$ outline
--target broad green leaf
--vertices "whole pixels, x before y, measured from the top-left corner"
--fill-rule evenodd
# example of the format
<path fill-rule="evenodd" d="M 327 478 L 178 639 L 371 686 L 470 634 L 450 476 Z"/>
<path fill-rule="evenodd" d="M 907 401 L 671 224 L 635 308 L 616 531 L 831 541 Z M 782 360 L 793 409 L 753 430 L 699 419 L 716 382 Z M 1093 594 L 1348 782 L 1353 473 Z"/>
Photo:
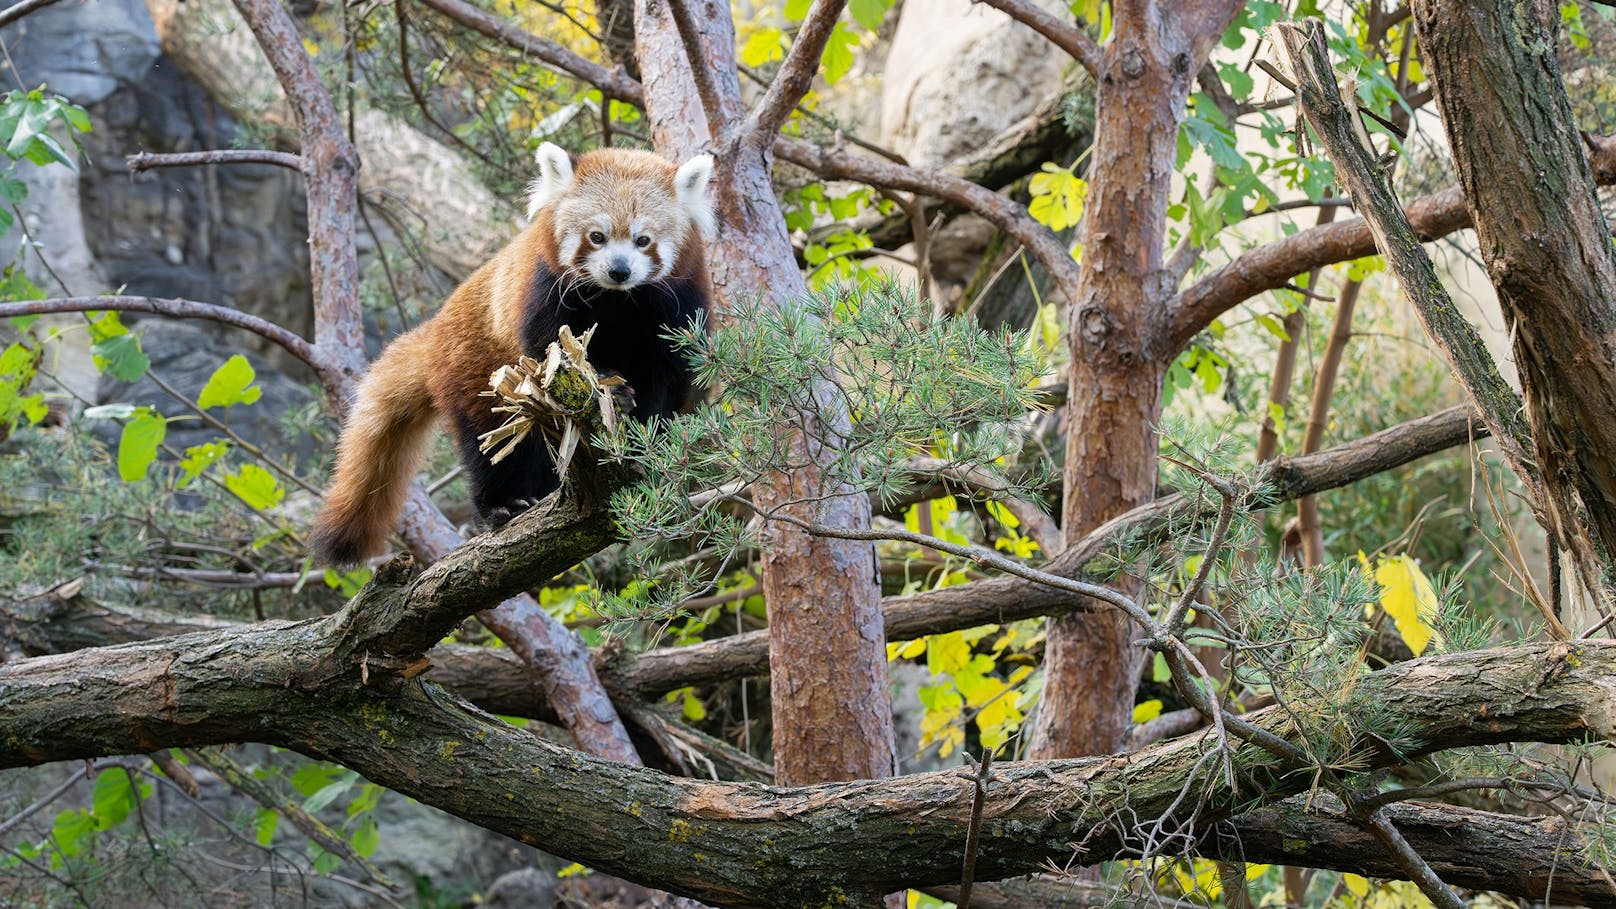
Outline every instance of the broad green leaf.
<path fill-rule="evenodd" d="M 115 310 L 107 311 L 92 311 L 87 313 L 89 334 L 93 343 L 99 343 L 111 338 L 127 334 L 129 330 L 122 324 L 119 312 Z"/>
<path fill-rule="evenodd" d="M 1269 314 L 1258 314 L 1256 318 L 1259 324 L 1271 334 L 1283 341 L 1290 341 L 1291 337 L 1280 320 Z"/>
<path fill-rule="evenodd" d="M 887 11 L 891 5 L 890 0 L 849 0 L 848 9 L 855 21 L 870 31 L 877 31 L 881 25 Z"/>
<path fill-rule="evenodd" d="M 860 43 L 859 37 L 845 23 L 837 22 L 826 44 L 822 59 L 824 76 L 828 83 L 835 84 L 850 71 L 855 61 L 854 51 Z"/>
<path fill-rule="evenodd" d="M 285 490 L 270 472 L 255 464 L 245 464 L 237 471 L 226 475 L 224 479 L 226 487 L 248 505 L 256 510 L 265 510 L 280 504 L 285 495 Z"/>
<path fill-rule="evenodd" d="M 292 774 L 290 781 L 294 789 L 301 795 L 305 797 L 311 796 L 331 783 L 334 779 L 347 773 L 345 769 L 336 765 L 318 762 L 313 762 L 302 766 Z"/>
<path fill-rule="evenodd" d="M 142 351 L 138 338 L 131 334 L 122 334 L 93 345 L 92 350 L 93 360 L 98 370 L 126 382 L 134 382 L 144 376 L 151 364 L 149 357 Z"/>
<path fill-rule="evenodd" d="M 682 714 L 685 720 L 692 722 L 699 722 L 707 717 L 707 711 L 703 703 L 695 694 L 693 689 L 687 688 L 682 699 Z"/>
<path fill-rule="evenodd" d="M 217 440 L 186 448 L 180 463 L 182 475 L 177 484 L 178 488 L 185 488 L 206 470 L 210 466 L 226 455 L 230 449 L 230 442 L 223 440 Z"/>
<path fill-rule="evenodd" d="M 255 372 L 245 356 L 237 354 L 232 356 L 214 372 L 199 395 L 198 405 L 205 409 L 220 406 L 231 407 L 237 404 L 252 404 L 261 398 L 262 389 L 252 384 L 255 378 Z"/>
<path fill-rule="evenodd" d="M 254 831 L 257 842 L 262 846 L 268 846 L 272 843 L 280 818 L 279 813 L 273 809 L 265 808 L 259 808 L 255 814 L 254 825 Z"/>
<path fill-rule="evenodd" d="M 349 840 L 355 852 L 361 857 L 368 858 L 376 851 L 380 841 L 379 829 L 374 817 L 368 815 L 361 818 Z"/>
<path fill-rule="evenodd" d="M 93 837 L 95 829 L 95 823 L 89 812 L 83 809 L 72 809 L 58 814 L 54 821 L 50 836 L 52 842 L 64 857 L 72 858 L 82 853 Z"/>
<path fill-rule="evenodd" d="M 328 806 L 338 797 L 345 793 L 353 784 L 354 780 L 350 777 L 337 780 L 326 785 L 305 800 L 302 805 L 303 809 L 312 814 L 316 813 Z"/>
<path fill-rule="evenodd" d="M 144 478 L 156 457 L 158 449 L 166 435 L 166 419 L 148 408 L 140 408 L 124 426 L 120 437 L 117 458 L 120 477 L 126 482 L 136 482 Z"/>
<path fill-rule="evenodd" d="M 150 785 L 137 789 L 129 773 L 121 769 L 108 769 L 97 775 L 92 792 L 92 811 L 97 829 L 104 830 L 115 826 L 123 821 L 135 808 L 137 801 L 149 794 Z"/>

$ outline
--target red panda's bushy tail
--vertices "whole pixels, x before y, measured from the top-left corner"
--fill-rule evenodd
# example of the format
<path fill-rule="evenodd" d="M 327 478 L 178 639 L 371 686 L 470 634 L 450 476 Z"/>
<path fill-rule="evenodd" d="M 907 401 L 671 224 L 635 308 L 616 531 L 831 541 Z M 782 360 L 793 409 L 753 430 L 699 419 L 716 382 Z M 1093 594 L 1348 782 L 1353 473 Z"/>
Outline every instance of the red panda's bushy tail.
<path fill-rule="evenodd" d="M 400 513 L 410 478 L 418 471 L 436 414 L 427 385 L 427 365 L 433 361 L 426 331 L 418 329 L 396 338 L 372 365 L 360 385 L 339 442 L 336 471 L 323 508 L 314 523 L 311 545 L 316 558 L 333 565 L 352 565 L 381 552 Z"/>

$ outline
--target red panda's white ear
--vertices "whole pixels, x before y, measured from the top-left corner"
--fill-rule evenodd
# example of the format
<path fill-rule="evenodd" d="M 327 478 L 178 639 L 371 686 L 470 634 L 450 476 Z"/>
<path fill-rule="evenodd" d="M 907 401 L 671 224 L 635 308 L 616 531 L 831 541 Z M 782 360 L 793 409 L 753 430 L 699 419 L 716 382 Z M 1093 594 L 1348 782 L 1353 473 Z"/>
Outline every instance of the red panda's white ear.
<path fill-rule="evenodd" d="M 544 205 L 567 192 L 572 185 L 574 176 L 571 158 L 566 151 L 553 143 L 545 142 L 537 149 L 536 158 L 541 175 L 528 186 L 527 217 L 531 220 Z"/>
<path fill-rule="evenodd" d="M 713 208 L 707 192 L 714 168 L 714 158 L 709 154 L 703 154 L 691 158 L 679 167 L 674 178 L 677 201 L 705 237 L 712 237 L 715 232 Z"/>

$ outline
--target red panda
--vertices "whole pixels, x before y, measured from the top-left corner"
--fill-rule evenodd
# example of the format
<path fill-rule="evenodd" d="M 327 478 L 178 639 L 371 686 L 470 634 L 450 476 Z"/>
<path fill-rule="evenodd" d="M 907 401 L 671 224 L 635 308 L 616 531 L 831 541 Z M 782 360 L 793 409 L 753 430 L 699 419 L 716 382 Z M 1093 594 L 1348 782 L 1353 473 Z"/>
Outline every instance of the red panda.
<path fill-rule="evenodd" d="M 527 213 L 532 222 L 506 247 L 455 290 L 435 317 L 392 341 L 363 377 L 339 443 L 335 475 L 311 537 L 315 555 L 329 564 L 351 564 L 379 553 L 401 510 L 409 480 L 418 470 L 435 418 L 441 415 L 454 435 L 478 514 L 488 523 L 500 523 L 560 487 L 555 468 L 543 442 L 531 436 L 497 465 L 479 450 L 478 437 L 502 423 L 485 392 L 491 372 L 525 354 L 541 360 L 563 324 L 579 334 L 597 325 L 588 353 L 597 371 L 622 375 L 633 393 L 633 418 L 667 417 L 684 407 L 693 380 L 684 356 L 664 335 L 689 326 L 707 309 L 710 292 L 703 256 L 703 235 L 712 232 L 713 213 L 706 194 L 714 163 L 710 155 L 697 156 L 677 167 L 651 152 L 601 149 L 572 160 L 561 148 L 545 142 L 536 153 L 541 175 L 530 187 Z"/>

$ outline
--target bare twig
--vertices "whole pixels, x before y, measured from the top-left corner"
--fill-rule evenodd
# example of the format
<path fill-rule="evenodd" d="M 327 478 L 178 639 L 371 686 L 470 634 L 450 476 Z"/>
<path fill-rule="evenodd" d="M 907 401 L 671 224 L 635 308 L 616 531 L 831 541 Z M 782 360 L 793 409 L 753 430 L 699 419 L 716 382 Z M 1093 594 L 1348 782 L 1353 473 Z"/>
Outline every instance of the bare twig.
<path fill-rule="evenodd" d="M 0 11 L 0 28 L 8 25 L 40 9 L 54 4 L 58 0 L 21 0 Z"/>
<path fill-rule="evenodd" d="M 1437 875 L 1390 820 L 1383 809 L 1372 809 L 1363 813 L 1360 819 L 1368 828 L 1388 849 L 1408 876 L 1432 902 L 1442 909 L 1464 909 L 1465 903 Z"/>
<path fill-rule="evenodd" d="M 0 318 L 57 313 L 103 311 L 112 310 L 145 313 L 181 319 L 200 319 L 217 322 L 246 330 L 273 342 L 313 369 L 322 382 L 341 382 L 341 372 L 324 351 L 284 327 L 256 316 L 223 306 L 187 300 L 134 296 L 107 296 L 103 297 L 72 297 L 0 303 Z"/>
<path fill-rule="evenodd" d="M 270 164 L 302 172 L 303 160 L 298 154 L 260 149 L 222 149 L 193 152 L 169 153 L 140 152 L 126 157 L 127 168 L 132 173 L 139 173 L 150 169 L 225 164 Z"/>
<path fill-rule="evenodd" d="M 1076 24 L 1056 17 L 1028 0 L 980 0 L 988 5 L 1000 10 L 1015 20 L 1031 28 L 1072 57 L 1092 75 L 1098 77 L 1100 73 L 1102 52 L 1098 44 Z"/>
<path fill-rule="evenodd" d="M 983 809 L 989 783 L 992 779 L 991 767 L 994 756 L 993 749 L 984 749 L 982 757 L 971 777 L 973 796 L 971 815 L 966 838 L 960 887 L 956 901 L 958 909 L 969 909 L 974 880 L 975 868 L 980 841 Z"/>

